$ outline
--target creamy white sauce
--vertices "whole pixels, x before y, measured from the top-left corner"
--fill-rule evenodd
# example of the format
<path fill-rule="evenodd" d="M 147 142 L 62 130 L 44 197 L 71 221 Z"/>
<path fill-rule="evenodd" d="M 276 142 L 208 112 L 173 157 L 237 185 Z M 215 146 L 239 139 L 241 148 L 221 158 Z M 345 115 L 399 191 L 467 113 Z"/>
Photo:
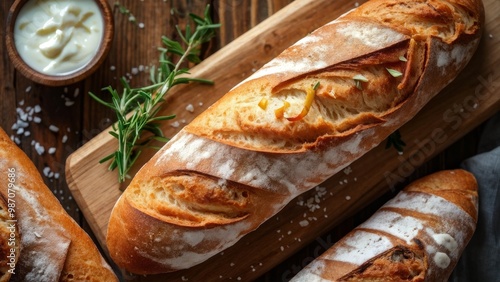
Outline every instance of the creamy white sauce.
<path fill-rule="evenodd" d="M 104 26 L 103 19 L 98 6 L 94 0 L 68 0 L 64 1 L 48 0 L 30 0 L 23 6 L 18 15 L 15 23 L 14 38 L 16 48 L 21 57 L 30 67 L 39 72 L 50 75 L 65 75 L 76 71 L 86 66 L 92 59 L 98 50 L 102 39 Z"/>

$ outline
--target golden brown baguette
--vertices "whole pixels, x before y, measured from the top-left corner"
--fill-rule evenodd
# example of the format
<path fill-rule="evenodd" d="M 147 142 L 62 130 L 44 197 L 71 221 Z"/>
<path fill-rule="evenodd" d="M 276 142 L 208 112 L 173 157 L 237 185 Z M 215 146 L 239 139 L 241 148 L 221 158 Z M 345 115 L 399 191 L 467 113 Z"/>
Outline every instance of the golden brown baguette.
<path fill-rule="evenodd" d="M 372 217 L 352 231 L 307 266 L 290 281 L 306 281 L 447 281 L 464 249 L 474 233 L 477 221 L 478 205 L 477 183 L 473 175 L 465 170 L 446 170 L 429 175 L 410 184 L 393 199 L 380 208 Z"/>
<path fill-rule="evenodd" d="M 0 170 L 5 174 L 0 177 L 0 193 L 3 197 L 15 200 L 15 213 L 19 230 L 21 249 L 15 269 L 15 275 L 11 276 L 11 281 L 38 282 L 71 281 L 118 281 L 117 277 L 101 255 L 91 239 L 66 212 L 57 199 L 44 183 L 35 166 L 22 150 L 15 145 L 0 127 Z M 14 191 L 8 189 L 10 183 L 14 183 Z M 7 172 L 12 173 L 12 177 L 7 177 Z"/>
<path fill-rule="evenodd" d="M 456 77 L 472 56 L 479 42 L 482 23 L 482 6 L 479 0 L 428 1 L 406 0 L 373 0 L 318 29 L 286 50 L 233 89 L 183 129 L 140 169 L 114 207 L 108 227 L 107 244 L 111 256 L 118 265 L 128 271 L 141 274 L 167 272 L 192 267 L 230 246 L 279 211 L 294 197 L 316 186 L 379 144 L 391 133 L 414 116 L 429 100 Z"/>

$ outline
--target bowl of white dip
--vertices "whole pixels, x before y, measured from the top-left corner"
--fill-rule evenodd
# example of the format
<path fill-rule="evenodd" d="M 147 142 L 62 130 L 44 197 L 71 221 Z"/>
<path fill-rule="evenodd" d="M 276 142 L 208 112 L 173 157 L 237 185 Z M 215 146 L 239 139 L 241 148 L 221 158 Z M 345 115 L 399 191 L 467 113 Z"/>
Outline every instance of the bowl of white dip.
<path fill-rule="evenodd" d="M 111 8 L 106 0 L 16 0 L 10 9 L 7 20 L 6 45 L 9 56 L 15 68 L 26 77 L 38 83 L 51 86 L 58 86 L 71 84 L 79 81 L 89 76 L 99 67 L 106 57 L 111 46 L 114 30 L 114 23 Z"/>

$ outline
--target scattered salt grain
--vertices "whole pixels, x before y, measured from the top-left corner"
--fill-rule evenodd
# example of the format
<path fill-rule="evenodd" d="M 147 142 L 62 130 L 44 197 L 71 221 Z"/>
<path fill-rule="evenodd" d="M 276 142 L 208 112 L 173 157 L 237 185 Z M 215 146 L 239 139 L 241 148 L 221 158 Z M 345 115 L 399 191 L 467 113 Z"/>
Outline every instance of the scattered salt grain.
<path fill-rule="evenodd" d="M 41 123 L 41 118 L 39 117 L 33 117 L 33 122 L 37 123 Z"/>
<path fill-rule="evenodd" d="M 352 171 L 352 170 L 350 166 L 348 167 L 343 170 L 344 174 L 349 175 Z"/>
<path fill-rule="evenodd" d="M 309 221 L 305 220 L 303 220 L 299 222 L 299 224 L 301 227 L 305 227 L 309 225 Z"/>
<path fill-rule="evenodd" d="M 110 66 L 110 70 L 112 71 L 116 70 L 116 67 L 114 66 Z"/>
<path fill-rule="evenodd" d="M 192 104 L 188 104 L 186 107 L 186 110 L 192 113 L 193 111 L 194 113 L 194 108 Z"/>
<path fill-rule="evenodd" d="M 171 124 L 172 127 L 176 128 L 180 126 L 179 122 L 177 121 L 173 122 Z"/>
<path fill-rule="evenodd" d="M 55 147 L 51 147 L 48 149 L 48 153 L 50 154 L 54 154 L 56 152 L 56 148 Z"/>
<path fill-rule="evenodd" d="M 34 146 L 36 151 L 39 155 L 41 155 L 45 152 L 45 148 L 37 142 L 36 142 Z"/>
<path fill-rule="evenodd" d="M 26 93 L 30 92 L 32 88 L 31 86 L 28 86 L 25 90 Z"/>
<path fill-rule="evenodd" d="M 351 198 L 348 194 L 345 198 L 348 202 Z"/>
<path fill-rule="evenodd" d="M 51 171 L 50 167 L 44 167 L 43 172 L 44 175 L 47 176 L 48 176 Z"/>
<path fill-rule="evenodd" d="M 67 142 L 68 138 L 67 134 L 66 136 L 65 134 L 62 138 L 62 142 L 63 144 Z"/>
<path fill-rule="evenodd" d="M 59 128 L 58 127 L 54 125 L 50 125 L 49 128 L 49 130 L 56 133 L 59 132 Z"/>

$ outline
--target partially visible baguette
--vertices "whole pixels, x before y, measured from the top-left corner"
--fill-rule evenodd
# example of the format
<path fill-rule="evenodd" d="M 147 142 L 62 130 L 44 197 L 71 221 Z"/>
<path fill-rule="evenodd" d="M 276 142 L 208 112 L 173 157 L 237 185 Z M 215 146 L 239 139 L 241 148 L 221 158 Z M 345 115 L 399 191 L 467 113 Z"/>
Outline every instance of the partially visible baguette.
<path fill-rule="evenodd" d="M 477 184 L 473 175 L 465 170 L 449 170 L 431 174 L 412 183 L 377 211 L 372 217 L 352 231 L 307 266 L 290 281 L 296 282 L 335 281 L 447 281 L 461 254 L 474 233 L 477 221 L 478 203 Z"/>
<path fill-rule="evenodd" d="M 14 210 L 17 220 L 17 224 L 19 229 L 21 249 L 11 281 L 36 282 L 75 281 L 118 281 L 117 277 L 104 259 L 91 239 L 66 212 L 57 199 L 44 183 L 37 169 L 25 153 L 13 143 L 4 131 L 0 127 L 0 170 L 3 175 L 0 178 L 0 194 L 5 198 L 9 197 L 16 202 Z M 14 183 L 14 189 L 9 190 L 9 183 Z M 10 171 L 11 177 L 6 177 Z"/>
<path fill-rule="evenodd" d="M 321 183 L 379 144 L 398 128 L 412 118 L 433 97 L 455 78 L 468 62 L 478 46 L 483 20 L 481 0 L 372 0 L 318 29 L 299 41 L 234 88 L 182 130 L 142 167 L 115 205 L 111 215 L 107 233 L 107 243 L 111 258 L 123 269 L 137 274 L 151 274 L 185 269 L 202 262 L 233 244 L 279 211 L 295 197 Z"/>

